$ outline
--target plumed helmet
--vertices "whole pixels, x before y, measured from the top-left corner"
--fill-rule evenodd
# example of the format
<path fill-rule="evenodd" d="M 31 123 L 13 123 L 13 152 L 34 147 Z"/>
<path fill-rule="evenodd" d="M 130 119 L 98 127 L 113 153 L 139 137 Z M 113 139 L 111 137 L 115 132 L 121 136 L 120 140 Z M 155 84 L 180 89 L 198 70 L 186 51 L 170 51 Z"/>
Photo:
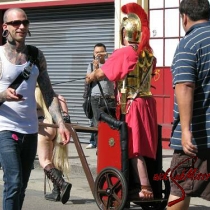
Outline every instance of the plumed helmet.
<path fill-rule="evenodd" d="M 149 26 L 147 15 L 143 8 L 138 4 L 136 3 L 130 3 L 123 5 L 121 9 L 122 12 L 127 15 L 127 18 L 124 18 L 121 25 L 121 42 L 123 45 L 122 41 L 123 41 L 122 37 L 123 33 L 123 29 L 125 29 L 126 38 L 128 42 L 140 43 L 139 44 L 137 52 L 137 53 L 141 54 L 140 53 L 145 50 L 152 52 L 152 49 L 149 44 L 150 35 Z"/>
<path fill-rule="evenodd" d="M 139 43 L 141 34 L 141 22 L 139 18 L 136 14 L 132 13 L 130 13 L 126 16 L 128 17 L 124 17 L 121 24 L 121 42 L 123 45 L 122 41 L 123 29 L 125 30 L 125 39 L 129 42 L 135 43 Z"/>

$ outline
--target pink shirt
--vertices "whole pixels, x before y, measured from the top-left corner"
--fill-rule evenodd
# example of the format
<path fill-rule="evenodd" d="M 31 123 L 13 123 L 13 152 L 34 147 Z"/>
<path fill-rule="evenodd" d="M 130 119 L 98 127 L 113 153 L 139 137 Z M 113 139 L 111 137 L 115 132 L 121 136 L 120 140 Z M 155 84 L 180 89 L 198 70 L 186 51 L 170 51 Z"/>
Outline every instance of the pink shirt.
<path fill-rule="evenodd" d="M 105 63 L 101 68 L 104 73 L 109 80 L 112 81 L 117 81 L 123 79 L 129 72 L 133 70 L 137 62 L 138 56 L 136 52 L 131 46 L 127 46 L 120 49 L 115 50 L 111 56 L 107 59 Z"/>

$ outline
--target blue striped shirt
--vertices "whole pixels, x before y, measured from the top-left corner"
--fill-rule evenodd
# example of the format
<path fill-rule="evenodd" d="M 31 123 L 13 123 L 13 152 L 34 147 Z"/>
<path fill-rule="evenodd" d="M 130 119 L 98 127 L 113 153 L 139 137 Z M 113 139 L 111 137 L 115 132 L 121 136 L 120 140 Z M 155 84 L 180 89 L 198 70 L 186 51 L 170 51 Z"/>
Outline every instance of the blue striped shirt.
<path fill-rule="evenodd" d="M 185 36 L 180 42 L 177 48 L 174 56 L 172 65 L 171 69 L 173 76 L 173 87 L 178 83 L 187 82 L 192 82 L 195 84 L 194 97 L 193 112 L 191 128 L 192 133 L 193 137 L 192 141 L 194 145 L 197 145 L 198 149 L 206 148 L 210 148 L 210 22 L 205 22 L 207 23 L 202 23 L 192 26 Z M 172 130 L 172 134 L 170 144 L 171 148 L 175 149 L 182 150 L 181 139 L 181 133 L 180 118 L 175 96 L 174 105 L 174 124 Z"/>

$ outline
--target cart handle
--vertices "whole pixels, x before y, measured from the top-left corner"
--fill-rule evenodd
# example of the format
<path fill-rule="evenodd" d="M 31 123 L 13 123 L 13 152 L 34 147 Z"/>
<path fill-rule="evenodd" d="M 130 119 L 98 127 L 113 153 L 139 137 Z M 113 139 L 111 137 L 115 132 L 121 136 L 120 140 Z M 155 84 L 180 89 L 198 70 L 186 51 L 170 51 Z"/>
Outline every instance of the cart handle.
<path fill-rule="evenodd" d="M 99 109 L 97 112 L 97 117 L 98 121 L 102 121 L 107 123 L 111 128 L 119 130 L 121 127 L 123 123 L 123 121 L 116 120 L 116 119 L 111 116 L 107 114 L 103 111 Z"/>
<path fill-rule="evenodd" d="M 85 156 L 84 152 L 82 148 L 77 134 L 76 129 L 80 131 L 85 129 L 85 127 L 79 126 L 77 126 L 73 124 L 65 123 L 65 124 L 67 128 L 70 132 L 74 142 L 76 148 L 81 162 L 83 167 L 84 173 L 85 171 L 86 177 L 87 179 L 92 193 L 94 198 L 94 181 L 93 176 L 86 159 Z M 58 128 L 58 125 L 55 124 L 39 123 L 39 126 L 50 127 Z M 93 128 L 93 126 L 91 130 L 90 128 L 91 133 L 92 131 L 96 132 L 97 130 L 97 128 Z"/>

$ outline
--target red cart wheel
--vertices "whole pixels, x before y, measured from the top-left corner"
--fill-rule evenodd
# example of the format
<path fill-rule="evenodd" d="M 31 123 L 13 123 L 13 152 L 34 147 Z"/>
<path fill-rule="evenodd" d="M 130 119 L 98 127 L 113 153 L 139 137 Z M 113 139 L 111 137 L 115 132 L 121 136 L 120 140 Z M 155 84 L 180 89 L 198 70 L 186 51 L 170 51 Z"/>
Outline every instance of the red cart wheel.
<path fill-rule="evenodd" d="M 95 184 L 94 196 L 99 209 L 104 210 L 119 210 L 123 209 L 126 203 L 127 197 L 128 192 L 127 183 L 123 175 L 120 171 L 115 168 L 106 168 L 100 172 L 96 179 Z"/>

